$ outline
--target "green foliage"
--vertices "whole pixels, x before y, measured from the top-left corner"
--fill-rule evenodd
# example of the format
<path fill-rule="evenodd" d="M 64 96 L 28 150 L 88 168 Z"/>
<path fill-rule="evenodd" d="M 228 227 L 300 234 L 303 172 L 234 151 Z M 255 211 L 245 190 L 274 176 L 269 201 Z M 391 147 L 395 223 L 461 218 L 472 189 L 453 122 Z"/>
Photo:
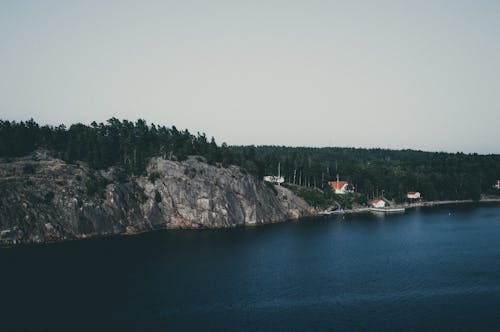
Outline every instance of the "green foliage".
<path fill-rule="evenodd" d="M 89 196 L 98 195 L 102 197 L 103 197 L 105 190 L 106 186 L 108 185 L 108 181 L 104 178 L 100 176 L 92 175 L 87 181 L 86 183 L 87 193 Z"/>
<path fill-rule="evenodd" d="M 40 130 L 38 124 L 32 119 L 28 121 L 19 123 L 0 120 L 0 156 L 5 157 L 12 157 L 26 155 L 35 149 L 38 139 L 38 134 Z"/>
<path fill-rule="evenodd" d="M 128 180 L 128 176 L 127 171 L 123 168 L 119 167 L 115 167 L 117 168 L 114 168 L 112 174 L 113 180 L 118 182 L 123 183 L 127 181 Z"/>
<path fill-rule="evenodd" d="M 148 179 L 150 182 L 154 184 L 155 182 L 160 176 L 159 172 L 155 171 L 154 171 L 149 174 Z"/>
<path fill-rule="evenodd" d="M 158 190 L 155 191 L 155 197 L 154 195 L 155 202 L 160 203 L 161 203 L 162 199 L 162 197 Z"/>
<path fill-rule="evenodd" d="M 353 205 L 353 201 L 354 202 L 356 197 L 354 194 L 336 195 L 334 193 L 334 200 L 344 209 L 352 209 Z"/>
<path fill-rule="evenodd" d="M 250 160 L 253 166 L 253 174 L 260 176 L 277 174 L 277 164 L 281 164 L 281 174 L 288 182 L 308 188 L 315 187 L 327 191 L 328 187 L 327 181 L 333 181 L 339 173 L 341 178 L 355 185 L 356 192 L 363 195 L 354 197 L 354 201 L 364 202 L 367 197 L 383 196 L 400 202 L 406 200 L 406 192 L 411 191 L 420 191 L 426 200 L 452 199 L 476 199 L 481 194 L 495 195 L 492 185 L 500 178 L 500 155 L 483 155 L 458 153 L 428 152 L 409 150 L 363 149 L 347 148 L 319 148 L 268 146 L 235 146 L 227 148 L 232 152 L 233 163 L 244 166 Z"/>
<path fill-rule="evenodd" d="M 273 194 L 276 194 L 277 196 L 278 193 L 276 189 L 274 184 L 270 182 L 264 181 L 265 185 L 275 193 Z"/>
<path fill-rule="evenodd" d="M 353 194 L 337 195 L 327 186 L 325 190 L 321 190 L 317 188 L 306 187 L 302 187 L 291 185 L 288 188 L 294 192 L 297 195 L 305 200 L 309 204 L 315 207 L 324 209 L 338 204 L 344 209 L 352 209 L 353 203 L 359 195 Z"/>
<path fill-rule="evenodd" d="M 27 163 L 23 165 L 23 173 L 26 174 L 31 174 L 35 173 L 37 166 L 35 164 Z"/>
<path fill-rule="evenodd" d="M 426 200 L 449 199 L 479 199 L 481 194 L 497 195 L 498 191 L 493 190 L 492 186 L 500 176 L 500 155 L 487 155 L 399 150 L 340 148 L 318 148 L 270 146 L 228 146 L 224 143 L 219 147 L 213 138 L 207 139 L 205 134 L 192 134 L 186 130 L 179 131 L 174 125 L 170 128 L 153 124 L 149 125 L 142 119 L 135 122 L 113 118 L 104 123 L 75 124 L 67 128 L 63 125 L 57 126 L 40 126 L 32 120 L 21 122 L 0 120 L 0 158 L 24 156 L 38 148 L 48 149 L 55 156 L 69 162 L 84 161 L 96 170 L 116 166 L 121 167 L 126 174 L 144 174 L 149 159 L 154 156 L 175 160 L 183 160 L 190 155 L 202 156 L 209 164 L 227 166 L 233 164 L 241 167 L 242 171 L 261 178 L 266 175 L 276 175 L 278 162 L 281 166 L 281 174 L 287 181 L 302 187 L 323 189 L 323 198 L 314 192 L 303 192 L 306 197 L 317 204 L 333 199 L 328 189 L 327 181 L 334 180 L 337 174 L 356 186 L 356 192 L 363 194 L 353 199 L 359 203 L 364 202 L 366 196 L 372 197 L 382 195 L 400 202 L 405 200 L 407 191 L 420 191 Z M 87 186 L 93 194 L 103 188 L 102 184 Z M 36 172 L 26 166 L 25 174 Z M 150 181 L 155 179 L 156 175 L 150 175 Z M 122 173 L 117 179 L 125 180 Z"/>
<path fill-rule="evenodd" d="M 360 194 L 362 195 L 358 195 L 355 200 L 356 203 L 362 205 L 368 205 L 368 200 L 366 195 Z"/>
<path fill-rule="evenodd" d="M 184 175 L 185 175 L 192 179 L 193 178 L 196 176 L 197 172 L 197 170 L 195 168 L 191 167 L 192 168 L 187 168 L 183 170 Z"/>
<path fill-rule="evenodd" d="M 54 192 L 50 191 L 49 192 L 45 194 L 44 199 L 44 203 L 47 204 L 51 203 L 55 196 Z"/>
<path fill-rule="evenodd" d="M 132 184 L 133 188 L 133 192 L 136 200 L 142 204 L 147 202 L 148 198 L 148 197 L 145 192 L 143 187 L 141 187 L 136 184 Z M 128 209 L 132 209 L 132 206 L 127 206 Z"/>
<path fill-rule="evenodd" d="M 187 130 L 179 131 L 174 125 L 170 128 L 153 124 L 149 125 L 143 120 L 139 119 L 135 123 L 125 120 L 121 121 L 115 118 L 111 118 L 105 123 L 98 123 L 93 122 L 90 126 L 78 123 L 66 128 L 63 124 L 57 127 L 47 126 L 40 126 L 32 120 L 24 122 L 6 121 L 0 120 L 0 158 L 15 157 L 26 155 L 38 148 L 45 148 L 52 152 L 55 156 L 71 163 L 78 161 L 86 161 L 93 169 L 103 169 L 112 166 L 121 166 L 129 174 L 144 174 L 148 162 L 151 157 L 159 155 L 169 159 L 184 160 L 190 155 L 196 155 L 203 156 L 210 164 L 221 163 L 229 160 L 227 145 L 223 148 L 218 146 L 213 138 L 209 142 L 204 134 L 193 135 Z"/>
<path fill-rule="evenodd" d="M 255 162 L 251 160 L 243 160 L 242 164 L 241 165 L 242 169 L 251 174 L 257 174 L 259 173 L 259 169 Z"/>
<path fill-rule="evenodd" d="M 324 191 L 316 188 L 311 188 L 295 186 L 289 186 L 289 189 L 293 191 L 296 195 L 304 199 L 309 205 L 316 207 L 325 207 L 332 203 L 332 199 L 326 195 Z"/>

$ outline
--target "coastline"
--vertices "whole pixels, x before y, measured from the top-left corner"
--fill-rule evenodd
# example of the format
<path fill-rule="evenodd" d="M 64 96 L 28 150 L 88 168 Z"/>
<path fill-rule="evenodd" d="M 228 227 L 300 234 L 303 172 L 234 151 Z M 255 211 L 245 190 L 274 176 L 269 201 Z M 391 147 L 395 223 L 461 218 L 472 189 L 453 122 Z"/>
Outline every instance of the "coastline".
<path fill-rule="evenodd" d="M 0 249 L 13 248 L 17 247 L 47 245 L 53 244 L 95 239 L 104 238 L 122 237 L 133 236 L 151 232 L 168 230 L 172 231 L 179 230 L 216 230 L 237 228 L 265 226 L 271 224 L 283 223 L 311 218 L 318 217 L 326 217 L 332 215 L 357 214 L 370 213 L 370 207 L 361 207 L 330 214 L 325 214 L 321 211 L 298 218 L 288 218 L 266 223 L 237 225 L 225 227 L 188 227 L 176 228 L 164 227 L 156 229 L 142 230 L 132 232 L 103 234 L 95 234 L 88 236 L 81 236 L 70 239 L 61 239 L 37 242 L 19 243 L 0 243 Z M 399 208 L 412 209 L 420 207 L 434 207 L 446 205 L 471 204 L 474 203 L 495 203 L 500 204 L 500 197 L 498 198 L 485 198 L 475 201 L 470 199 L 466 200 L 453 200 L 431 201 L 407 204 L 400 204 L 394 205 L 391 207 Z"/>
<path fill-rule="evenodd" d="M 420 207 L 432 207 L 446 205 L 462 204 L 481 203 L 500 203 L 500 198 L 482 198 L 481 200 L 475 201 L 471 199 L 463 200 L 448 200 L 432 201 L 428 201 L 416 203 L 397 204 L 390 207 L 399 208 L 412 209 Z M 350 214 L 365 213 L 370 212 L 370 207 L 361 207 L 342 211 L 336 214 Z M 327 214 L 322 214 L 321 212 L 316 215 L 321 216 L 329 215 Z"/>

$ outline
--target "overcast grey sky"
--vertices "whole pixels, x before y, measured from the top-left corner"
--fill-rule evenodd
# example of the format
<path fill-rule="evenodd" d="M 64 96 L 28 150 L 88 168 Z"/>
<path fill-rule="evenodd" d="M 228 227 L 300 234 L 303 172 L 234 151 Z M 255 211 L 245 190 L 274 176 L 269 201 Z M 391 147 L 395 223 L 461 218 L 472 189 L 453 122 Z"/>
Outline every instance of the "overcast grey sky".
<path fill-rule="evenodd" d="M 256 1 L 124 1 L 43 1 L 1 0 L 0 5 L 0 118 L 12 120 L 34 119 L 44 124 L 102 121 L 114 116 L 131 120 L 144 117 L 147 121 L 206 133 L 230 144 L 273 144 L 298 146 L 334 146 L 411 148 L 435 151 L 500 153 L 500 1 L 425 0 L 407 1 L 278 1 L 272 0 Z"/>

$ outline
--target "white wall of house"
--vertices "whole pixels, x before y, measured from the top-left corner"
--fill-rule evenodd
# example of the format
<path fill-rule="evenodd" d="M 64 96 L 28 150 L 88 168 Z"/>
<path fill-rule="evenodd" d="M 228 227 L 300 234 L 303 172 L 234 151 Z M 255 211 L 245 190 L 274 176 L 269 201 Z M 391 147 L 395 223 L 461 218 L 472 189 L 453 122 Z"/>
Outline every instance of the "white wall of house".
<path fill-rule="evenodd" d="M 407 194 L 407 198 L 412 199 L 420 199 L 421 197 L 421 196 L 420 192 L 412 192 L 414 193 L 409 193 Z"/>
<path fill-rule="evenodd" d="M 285 182 L 285 181 L 284 177 L 279 176 L 265 176 L 264 179 L 264 181 L 274 183 L 280 184 Z"/>
<path fill-rule="evenodd" d="M 385 201 L 381 200 L 374 200 L 370 202 L 370 205 L 373 207 L 378 208 L 382 208 L 386 206 L 386 205 Z"/>
<path fill-rule="evenodd" d="M 335 189 L 335 193 L 338 194 L 346 194 L 347 192 L 347 186 L 349 185 L 345 184 L 342 188 L 338 189 Z"/>
<path fill-rule="evenodd" d="M 337 188 L 336 185 L 335 181 L 329 182 L 329 185 L 332 186 L 333 190 L 334 190 L 335 194 L 341 194 L 353 193 L 354 191 L 352 188 L 352 187 L 348 182 L 342 181 L 341 185 L 343 185 L 339 188 Z"/>

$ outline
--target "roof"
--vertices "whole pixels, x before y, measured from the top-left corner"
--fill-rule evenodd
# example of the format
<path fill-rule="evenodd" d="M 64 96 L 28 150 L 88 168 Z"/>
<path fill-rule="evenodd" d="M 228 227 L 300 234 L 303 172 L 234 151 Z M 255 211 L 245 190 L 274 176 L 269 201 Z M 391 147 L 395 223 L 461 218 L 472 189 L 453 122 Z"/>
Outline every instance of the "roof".
<path fill-rule="evenodd" d="M 344 181 L 331 181 L 330 184 L 333 189 L 337 189 L 339 190 L 343 188 L 344 186 L 348 184 L 348 182 Z"/>
<path fill-rule="evenodd" d="M 413 192 L 411 191 L 406 194 L 411 195 L 417 194 L 420 192 Z"/>
<path fill-rule="evenodd" d="M 370 202 L 373 203 L 377 203 L 383 201 L 379 199 L 374 199 Z"/>

